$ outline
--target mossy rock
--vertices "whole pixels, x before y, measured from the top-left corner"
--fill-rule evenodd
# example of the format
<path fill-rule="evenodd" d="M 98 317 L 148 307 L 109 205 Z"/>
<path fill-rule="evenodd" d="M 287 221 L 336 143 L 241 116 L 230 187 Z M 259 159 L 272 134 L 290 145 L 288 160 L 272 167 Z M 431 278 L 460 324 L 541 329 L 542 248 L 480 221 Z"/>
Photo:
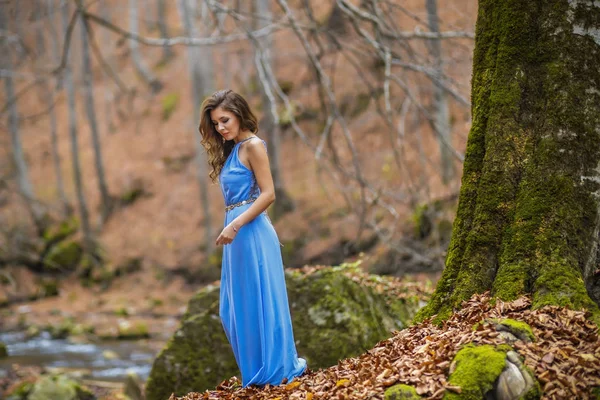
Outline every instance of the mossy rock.
<path fill-rule="evenodd" d="M 503 319 L 495 321 L 497 330 L 502 330 L 510 332 L 518 338 L 525 342 L 530 342 L 535 341 L 536 338 L 531 327 L 525 322 L 519 321 L 512 319 Z"/>
<path fill-rule="evenodd" d="M 50 248 L 43 260 L 44 265 L 46 270 L 53 272 L 59 272 L 67 270 L 74 270 L 77 266 L 82 256 L 83 252 L 82 248 L 79 242 L 75 240 L 66 240 L 58 243 Z"/>
<path fill-rule="evenodd" d="M 286 270 L 286 282 L 298 354 L 306 359 L 311 369 L 325 368 L 334 365 L 341 359 L 361 354 L 379 341 L 391 336 L 391 331 L 405 325 L 409 321 L 402 321 L 406 314 L 398 311 L 401 307 L 388 305 L 384 296 L 375 293 L 371 288 L 362 286 L 344 274 L 348 267 L 334 267 L 320 270 L 307 275 L 297 270 Z M 219 315 L 219 286 L 210 285 L 198 292 L 191 300 L 179 328 L 155 360 L 146 387 L 146 400 L 164 400 L 173 392 L 178 396 L 215 387 L 221 381 L 239 373 L 231 348 L 223 331 Z M 401 315 L 392 315 L 392 310 L 396 310 Z"/>
<path fill-rule="evenodd" d="M 79 227 L 79 220 L 75 217 L 71 217 L 49 227 L 44 230 L 43 237 L 48 246 L 52 245 L 67 238 L 76 233 Z"/>
<path fill-rule="evenodd" d="M 496 347 L 491 345 L 474 346 L 470 344 L 464 347 L 457 353 L 453 362 L 456 366 L 454 370 L 450 375 L 448 382 L 450 386 L 457 386 L 461 388 L 461 393 L 446 392 L 444 399 L 450 400 L 454 399 L 473 400 L 478 400 L 486 398 L 486 394 L 492 390 L 495 382 L 505 368 L 506 353 L 510 350 L 509 346 L 500 346 Z"/>
<path fill-rule="evenodd" d="M 46 400 L 50 399 L 71 400 L 92 400 L 96 399 L 95 395 L 77 381 L 62 375 L 49 375 L 41 378 L 35 383 L 27 399 L 30 400 Z"/>
<path fill-rule="evenodd" d="M 0 359 L 8 357 L 8 353 L 7 346 L 2 342 L 0 342 Z"/>
<path fill-rule="evenodd" d="M 134 340 L 146 338 L 150 338 L 149 330 L 147 324 L 142 322 L 131 323 L 127 321 L 124 321 L 118 324 L 118 330 L 117 339 L 124 340 Z"/>
<path fill-rule="evenodd" d="M 33 387 L 33 381 L 25 379 L 19 382 L 17 382 L 11 385 L 4 394 L 6 400 L 25 400 L 31 391 Z"/>
<path fill-rule="evenodd" d="M 541 395 L 539 383 L 534 379 L 530 370 L 524 366 L 518 354 L 509 345 L 486 345 L 476 346 L 472 344 L 467 344 L 457 353 L 450 367 L 451 373 L 447 383 L 451 386 L 460 387 L 460 393 L 447 391 L 443 399 L 477 400 L 490 398 L 521 399 L 539 399 Z"/>
<path fill-rule="evenodd" d="M 403 384 L 399 384 L 391 387 L 386 390 L 384 394 L 384 400 L 417 400 L 422 399 L 417 393 L 415 388 L 411 386 Z"/>
<path fill-rule="evenodd" d="M 51 297 L 59 295 L 59 289 L 58 282 L 53 279 L 44 279 L 39 282 L 38 291 L 38 297 L 44 298 L 45 297 Z"/>

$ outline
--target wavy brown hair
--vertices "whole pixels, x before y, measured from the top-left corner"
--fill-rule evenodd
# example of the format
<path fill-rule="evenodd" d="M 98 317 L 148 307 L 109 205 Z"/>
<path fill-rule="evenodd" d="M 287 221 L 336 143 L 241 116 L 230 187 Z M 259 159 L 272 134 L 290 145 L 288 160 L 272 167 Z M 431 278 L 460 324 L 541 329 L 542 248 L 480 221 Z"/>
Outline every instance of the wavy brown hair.
<path fill-rule="evenodd" d="M 239 94 L 229 89 L 217 91 L 203 101 L 201 108 L 201 116 L 199 128 L 202 138 L 201 144 L 205 147 L 208 155 L 208 162 L 212 169 L 209 175 L 213 182 L 216 182 L 221 171 L 225 163 L 235 144 L 233 140 L 227 141 L 217 132 L 210 115 L 211 111 L 219 107 L 234 114 L 238 118 L 240 130 L 248 130 L 255 134 L 258 132 L 258 124 L 257 119 L 251 110 L 246 100 Z"/>

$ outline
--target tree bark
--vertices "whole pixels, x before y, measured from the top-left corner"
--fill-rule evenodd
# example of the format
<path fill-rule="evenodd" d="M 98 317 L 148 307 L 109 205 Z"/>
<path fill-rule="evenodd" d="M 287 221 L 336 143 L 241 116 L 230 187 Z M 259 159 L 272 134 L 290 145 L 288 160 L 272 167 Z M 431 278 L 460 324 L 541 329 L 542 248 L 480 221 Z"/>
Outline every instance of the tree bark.
<path fill-rule="evenodd" d="M 204 217 L 205 241 L 205 250 L 208 255 L 214 247 L 214 241 L 212 235 L 212 226 L 210 208 L 210 203 L 208 189 L 208 181 L 207 160 L 201 142 L 202 138 L 198 128 L 200 116 L 200 107 L 202 99 L 206 96 L 214 93 L 214 74 L 212 68 L 212 50 L 208 47 L 203 48 L 188 46 L 188 55 L 189 71 L 191 76 L 194 111 L 194 139 L 196 150 L 196 157 L 197 175 L 200 191 L 200 196 Z M 194 26 L 193 16 L 195 15 L 194 7 L 190 5 L 189 0 L 178 0 L 180 16 L 183 23 L 186 36 L 193 37 L 197 37 L 197 32 Z"/>
<path fill-rule="evenodd" d="M 165 6 L 165 0 L 157 0 L 157 24 L 161 37 L 165 39 L 169 37 L 168 28 L 167 29 L 166 18 L 167 10 Z M 163 48 L 163 53 L 161 63 L 166 63 L 174 57 L 174 53 L 171 46 L 165 45 Z"/>
<path fill-rule="evenodd" d="M 43 94 L 49 109 L 51 144 L 51 150 L 58 193 L 64 215 L 67 216 L 71 214 L 72 210 L 65 192 L 64 181 L 62 174 L 61 161 L 60 153 L 58 149 L 57 119 L 55 109 L 52 103 L 54 89 L 50 88 L 48 82 L 43 82 L 42 85 Z M 57 33 L 53 26 L 49 32 L 52 56 L 52 61 L 57 65 L 60 61 L 59 56 L 60 52 L 58 42 Z M 53 1 L 47 1 L 45 7 L 48 17 L 52 19 L 50 24 L 53 25 L 54 21 L 54 6 Z M 37 35 L 38 53 L 42 51 L 43 47 L 43 30 L 38 26 Z M 37 4 L 40 10 L 44 9 L 41 1 Z M 57 88 L 59 85 L 59 78 L 57 78 Z"/>
<path fill-rule="evenodd" d="M 535 308 L 550 304 L 590 309 L 598 317 L 598 308 L 586 290 L 595 275 L 598 262 L 598 236 L 600 229 L 600 68 L 600 6 L 597 2 L 560 0 L 506 1 L 480 0 L 476 30 L 472 85 L 472 125 L 468 140 L 458 209 L 443 275 L 429 304 L 418 313 L 417 320 L 436 314 L 441 320 L 473 294 L 490 290 L 494 296 L 508 300 L 524 294 L 531 295 Z"/>
<path fill-rule="evenodd" d="M 98 188 L 101 196 L 101 210 L 102 224 L 109 217 L 111 210 L 111 200 L 106 182 L 101 145 L 99 135 L 95 107 L 94 103 L 91 61 L 89 53 L 88 30 L 87 24 L 82 14 L 80 14 L 80 24 L 82 55 L 82 71 L 85 101 L 86 114 L 90 129 L 94 154 L 94 163 L 96 171 Z M 81 1 L 79 1 L 77 6 L 82 7 Z"/>
<path fill-rule="evenodd" d="M 4 85 L 6 100 L 8 104 L 8 129 L 10 133 L 11 143 L 11 151 L 16 172 L 17 184 L 19 192 L 24 199 L 27 209 L 31 216 L 38 232 L 41 234 L 45 228 L 44 213 L 35 196 L 33 188 L 29 178 L 27 164 L 23 150 L 19 128 L 19 118 L 17 106 L 17 102 L 15 98 L 15 88 L 13 80 L 13 65 L 11 57 L 11 53 L 6 36 L 0 35 L 0 64 L 0 70 L 5 71 L 4 76 Z M 8 32 L 8 22 L 4 10 L 0 8 L 0 31 Z"/>
<path fill-rule="evenodd" d="M 441 45 L 441 39 L 432 39 L 429 43 L 430 52 L 434 60 L 434 69 L 436 77 L 433 82 L 434 101 L 433 99 L 434 116 L 435 120 L 434 127 L 438 132 L 437 136 L 439 141 L 440 157 L 441 162 L 440 164 L 442 180 L 444 184 L 448 184 L 455 175 L 453 157 L 452 153 L 445 143 L 451 143 L 451 135 L 450 118 L 447 95 L 446 89 L 440 84 L 443 73 L 443 69 Z M 434 33 L 440 33 L 439 27 L 437 7 L 437 0 L 426 0 L 426 6 L 430 31 Z"/>
<path fill-rule="evenodd" d="M 137 71 L 147 85 L 149 85 L 153 93 L 157 93 L 162 89 L 163 85 L 152 73 L 145 65 L 141 57 L 139 50 L 139 43 L 135 40 L 129 40 L 132 59 L 135 67 Z M 137 0 L 129 0 L 129 26 L 131 34 L 138 35 L 138 12 Z"/>
<path fill-rule="evenodd" d="M 265 80 L 261 80 L 261 94 L 263 113 L 263 127 L 267 135 L 267 144 L 270 161 L 270 167 L 275 189 L 276 200 L 272 208 L 272 219 L 276 220 L 285 213 L 293 210 L 295 206 L 293 201 L 285 190 L 281 173 L 280 162 L 280 133 L 279 124 L 277 124 L 271 111 L 276 106 L 268 94 L 269 88 L 264 85 L 269 83 Z M 255 0 L 255 14 L 260 16 L 267 22 L 261 22 L 261 19 L 255 18 L 255 25 L 252 29 L 259 29 L 268 24 L 272 17 L 269 0 Z M 272 36 L 266 36 L 259 40 L 262 46 L 262 62 L 270 65 L 271 61 L 270 54 L 273 42 Z M 262 67 L 257 64 L 257 69 Z"/>
<path fill-rule="evenodd" d="M 68 109 L 69 135 L 71 147 L 71 157 L 73 176 L 77 198 L 83 236 L 83 247 L 88 252 L 93 252 L 93 238 L 89 222 L 89 216 L 87 204 L 84 193 L 83 183 L 81 175 L 81 169 L 79 157 L 76 101 L 75 92 L 71 68 L 71 63 L 70 50 L 68 50 L 67 63 L 63 71 L 63 81 L 66 89 Z M 68 0 L 62 0 L 60 8 L 62 9 L 61 15 L 63 32 L 66 33 L 69 22 L 69 15 Z"/>

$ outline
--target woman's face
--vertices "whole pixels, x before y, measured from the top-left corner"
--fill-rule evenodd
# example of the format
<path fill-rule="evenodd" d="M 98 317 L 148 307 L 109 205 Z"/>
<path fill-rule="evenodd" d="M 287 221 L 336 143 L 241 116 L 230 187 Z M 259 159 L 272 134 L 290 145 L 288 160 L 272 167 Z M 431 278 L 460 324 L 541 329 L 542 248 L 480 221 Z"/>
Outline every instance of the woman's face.
<path fill-rule="evenodd" d="M 239 120 L 235 114 L 226 110 L 219 106 L 210 112 L 211 121 L 215 127 L 215 130 L 223 137 L 227 140 L 232 140 L 238 136 L 240 132 L 240 125 Z"/>

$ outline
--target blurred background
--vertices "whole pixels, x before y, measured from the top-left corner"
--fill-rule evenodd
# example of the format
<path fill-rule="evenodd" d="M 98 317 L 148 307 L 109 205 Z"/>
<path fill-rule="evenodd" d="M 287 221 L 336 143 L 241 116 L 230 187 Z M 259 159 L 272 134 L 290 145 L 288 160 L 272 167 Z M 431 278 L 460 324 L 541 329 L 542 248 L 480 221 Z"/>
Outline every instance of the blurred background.
<path fill-rule="evenodd" d="M 145 380 L 154 356 L 175 329 L 192 293 L 220 278 L 220 249 L 213 245 L 223 226 L 224 206 L 219 186 L 210 181 L 206 155 L 199 143 L 199 106 L 203 99 L 218 89 L 230 88 L 246 97 L 260 121 L 259 136 L 266 140 L 278 198 L 269 211 L 279 236 L 286 269 L 360 261 L 360 267 L 370 273 L 406 278 L 433 287 L 442 269 L 456 207 L 470 119 L 470 87 L 477 1 L 397 0 L 0 0 L 1 86 L 0 99 L 0 341 L 7 344 L 10 357 L 0 360 L 0 376 L 9 377 L 11 364 L 79 370 L 90 379 L 121 383 L 132 370 Z M 74 331 L 94 332 L 97 343 L 67 341 Z"/>

